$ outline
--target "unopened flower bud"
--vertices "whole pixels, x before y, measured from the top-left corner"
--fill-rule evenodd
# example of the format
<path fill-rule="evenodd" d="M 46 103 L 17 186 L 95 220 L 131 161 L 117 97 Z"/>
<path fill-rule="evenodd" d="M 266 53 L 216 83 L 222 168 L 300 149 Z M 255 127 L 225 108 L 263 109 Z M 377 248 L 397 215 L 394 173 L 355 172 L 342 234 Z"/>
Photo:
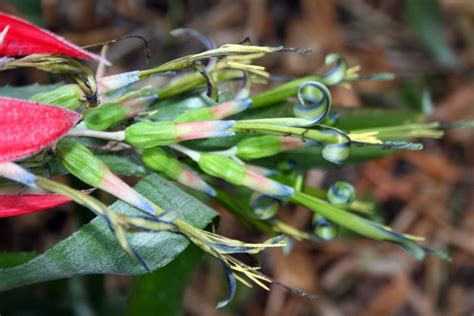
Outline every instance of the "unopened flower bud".
<path fill-rule="evenodd" d="M 107 103 L 100 106 L 84 114 L 84 121 L 86 125 L 89 129 L 103 131 L 115 126 L 121 122 L 126 118 L 126 112 L 120 104 L 116 103 Z"/>
<path fill-rule="evenodd" d="M 56 148 L 56 152 L 61 162 L 68 171 L 86 183 L 94 187 L 98 187 L 105 175 L 108 168 L 102 161 L 94 156 L 91 151 L 84 146 L 82 144 L 70 141 L 60 141 Z"/>
<path fill-rule="evenodd" d="M 165 121 L 163 122 L 142 122 L 131 125 L 125 131 L 125 138 L 127 142 L 133 146 L 141 148 L 149 148 L 162 145 L 166 145 L 194 139 L 233 136 L 235 132 L 229 131 L 235 121 L 209 121 L 182 123 L 177 123 L 169 121 Z"/>
<path fill-rule="evenodd" d="M 75 84 L 69 84 L 57 88 L 50 91 L 46 91 L 35 94 L 30 99 L 37 102 L 45 104 L 55 105 L 73 110 L 79 108 L 82 103 L 81 98 L 84 96 L 79 86 Z"/>
<path fill-rule="evenodd" d="M 247 160 L 255 159 L 272 156 L 277 154 L 280 152 L 303 147 L 315 143 L 309 140 L 303 140 L 299 138 L 270 135 L 264 135 L 266 136 L 253 137 L 247 138 L 241 141 L 236 145 L 238 157 Z"/>
<path fill-rule="evenodd" d="M 243 165 L 225 156 L 214 154 L 201 154 L 198 163 L 201 169 L 208 174 L 221 178 L 233 184 L 245 186 L 251 189 L 266 195 L 277 197 L 290 197 L 294 192 L 292 188 L 258 174 L 248 169 Z"/>
<path fill-rule="evenodd" d="M 209 185 L 196 173 L 188 169 L 176 159 L 171 156 L 159 147 L 154 147 L 143 151 L 142 158 L 145 166 L 153 170 L 164 174 L 170 178 L 185 186 L 207 194 L 214 197 L 216 194 L 215 190 Z"/>
<path fill-rule="evenodd" d="M 140 210 L 149 214 L 155 214 L 155 205 L 137 192 L 126 183 L 110 171 L 107 165 L 93 155 L 91 151 L 82 144 L 70 141 L 60 141 L 56 149 L 58 157 L 66 169 L 72 174 L 84 182 L 90 185 L 101 189 L 119 198 Z"/>
<path fill-rule="evenodd" d="M 184 113 L 179 116 L 175 119 L 175 122 L 186 122 L 199 121 L 216 120 L 220 120 L 241 112 L 248 108 L 251 104 L 251 99 L 241 99 L 239 100 L 234 100 L 222 103 L 211 107 L 207 107 L 191 110 Z"/>

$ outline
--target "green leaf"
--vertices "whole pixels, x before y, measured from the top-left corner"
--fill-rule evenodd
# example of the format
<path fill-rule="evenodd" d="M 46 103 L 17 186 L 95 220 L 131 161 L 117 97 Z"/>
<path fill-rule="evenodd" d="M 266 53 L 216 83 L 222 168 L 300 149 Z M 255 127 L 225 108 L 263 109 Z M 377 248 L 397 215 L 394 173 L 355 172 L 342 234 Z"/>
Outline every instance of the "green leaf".
<path fill-rule="evenodd" d="M 405 12 L 410 22 L 417 33 L 418 37 L 439 62 L 447 66 L 454 67 L 459 67 L 460 63 L 455 54 L 443 36 L 443 20 L 438 0 L 405 0 L 404 2 Z"/>
<path fill-rule="evenodd" d="M 126 176 L 145 176 L 147 173 L 145 168 L 136 154 L 126 153 L 115 154 L 109 153 L 96 153 L 95 156 L 101 160 L 108 165 L 108 166 L 114 174 Z"/>
<path fill-rule="evenodd" d="M 322 157 L 322 147 L 309 147 L 307 148 L 303 148 L 292 151 L 281 153 L 275 156 L 257 160 L 252 160 L 251 163 L 256 164 L 270 168 L 275 168 L 279 162 L 286 161 L 290 161 L 295 164 L 295 170 L 306 170 L 314 168 L 336 168 L 341 166 L 328 161 Z M 398 151 L 394 149 L 383 149 L 379 147 L 365 147 L 361 148 L 353 146 L 352 145 L 350 155 L 344 164 L 356 163 L 379 158 L 392 154 Z"/>
<path fill-rule="evenodd" d="M 156 315 L 158 311 L 162 315 L 180 315 L 182 308 L 182 302 L 185 290 L 193 273 L 197 267 L 202 257 L 203 253 L 196 245 L 191 245 L 170 263 L 164 267 L 152 273 L 137 277 L 129 297 L 129 302 L 126 315 L 130 316 L 137 315 L 143 316 L 150 315 Z"/>
<path fill-rule="evenodd" d="M 53 84 L 41 85 L 35 84 L 31 85 L 18 87 L 6 86 L 0 87 L 0 95 L 5 96 L 23 99 L 28 99 L 35 94 L 49 90 L 52 90 L 64 84 L 60 83 L 57 83 Z"/>
<path fill-rule="evenodd" d="M 4 268 L 2 269 L 13 267 L 26 262 L 30 260 L 36 256 L 37 255 L 33 252 L 0 252 L 0 268 Z"/>
<path fill-rule="evenodd" d="M 0 269 L 0 292 L 30 284 L 69 277 L 77 275 L 94 274 L 107 274 L 138 275 L 146 273 L 143 267 L 127 255 L 119 246 L 115 238 L 102 218 L 96 218 L 72 235 L 41 255 L 21 265 L 6 269 Z M 166 209 L 178 209 L 184 220 L 197 227 L 204 228 L 215 218 L 216 213 L 211 209 L 194 198 L 186 194 L 170 183 L 157 175 L 151 174 L 138 183 L 135 188 L 145 196 Z M 132 246 L 146 261 L 152 270 L 158 269 L 168 264 L 189 245 L 189 241 L 183 236 L 171 232 L 149 233 L 141 232 L 139 233 L 129 234 L 129 241 Z M 115 210 L 127 214 L 138 214 L 136 210 L 121 201 L 116 201 L 111 207 Z"/>

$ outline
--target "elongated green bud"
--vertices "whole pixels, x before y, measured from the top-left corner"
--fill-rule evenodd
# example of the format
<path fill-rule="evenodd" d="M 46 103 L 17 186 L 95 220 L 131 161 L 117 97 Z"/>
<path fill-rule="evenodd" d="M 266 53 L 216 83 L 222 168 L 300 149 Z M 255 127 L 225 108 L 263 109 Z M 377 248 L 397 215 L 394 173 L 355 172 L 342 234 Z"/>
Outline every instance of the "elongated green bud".
<path fill-rule="evenodd" d="M 272 156 L 278 154 L 279 152 L 291 150 L 316 144 L 316 142 L 309 140 L 302 140 L 301 138 L 271 135 L 270 135 L 247 138 L 241 141 L 235 146 L 237 157 L 247 160 L 256 159 Z"/>
<path fill-rule="evenodd" d="M 241 141 L 236 145 L 237 151 L 237 156 L 245 160 L 256 159 L 264 157 L 272 156 L 280 152 L 280 144 L 281 136 L 266 135 L 264 136 L 247 138 Z"/>
<path fill-rule="evenodd" d="M 136 147 L 143 148 L 149 148 L 157 146 L 164 145 L 172 144 L 177 142 L 178 135 L 175 129 L 175 122 L 166 121 L 164 122 L 142 122 L 134 124 L 125 129 L 125 136 L 126 142 Z"/>
<path fill-rule="evenodd" d="M 56 148 L 56 152 L 62 163 L 67 170 L 84 182 L 97 188 L 106 174 L 107 166 L 99 159 L 94 156 L 91 151 L 81 144 L 70 141 L 60 141 Z"/>
<path fill-rule="evenodd" d="M 125 139 L 130 145 L 141 148 L 149 148 L 159 146 L 172 144 L 187 140 L 205 138 L 233 136 L 234 132 L 229 130 L 233 125 L 235 121 L 206 121 L 182 123 L 177 123 L 168 121 L 162 122 L 142 122 L 131 125 L 125 131 Z"/>
<path fill-rule="evenodd" d="M 150 169 L 164 174 L 171 179 L 185 186 L 212 196 L 216 196 L 215 190 L 201 178 L 198 174 L 187 168 L 176 159 L 158 147 L 143 150 L 142 159 L 145 165 Z"/>
<path fill-rule="evenodd" d="M 39 103 L 55 105 L 73 110 L 79 108 L 82 103 L 81 98 L 83 94 L 79 86 L 74 84 L 71 84 L 62 86 L 50 91 L 46 91 L 35 94 L 30 99 Z"/>
<path fill-rule="evenodd" d="M 200 158 L 198 162 L 199 167 L 205 172 L 210 175 L 221 178 L 225 180 L 230 183 L 237 185 L 241 185 L 244 179 L 246 173 L 246 169 L 244 165 L 238 163 L 227 157 L 221 155 L 211 154 L 201 154 Z"/>
<path fill-rule="evenodd" d="M 177 159 L 173 158 L 165 152 L 165 151 L 158 147 L 148 149 L 144 150 L 141 157 L 143 162 L 144 162 L 145 166 L 155 171 L 161 172 L 167 176 L 172 179 L 176 179 L 181 171 L 182 167 Z"/>
<path fill-rule="evenodd" d="M 294 190 L 292 188 L 266 177 L 256 173 L 247 168 L 246 166 L 237 162 L 226 156 L 215 154 L 207 154 L 201 153 L 198 163 L 199 167 L 205 172 L 213 176 L 221 178 L 233 184 L 245 186 L 262 194 L 280 198 L 285 198 L 294 194 Z"/>
<path fill-rule="evenodd" d="M 213 119 L 211 109 L 207 107 L 204 108 L 194 109 L 186 112 L 178 116 L 174 121 L 177 122 L 182 122 L 203 121 L 208 121 Z"/>
<path fill-rule="evenodd" d="M 84 121 L 86 125 L 89 129 L 103 131 L 115 126 L 126 118 L 127 113 L 120 104 L 116 103 L 108 103 L 100 106 L 88 112 L 84 116 Z"/>
<path fill-rule="evenodd" d="M 84 182 L 90 185 L 101 189 L 119 198 L 140 210 L 148 214 L 155 214 L 156 209 L 154 204 L 137 192 L 117 176 L 111 172 L 107 165 L 93 155 L 93 153 L 86 147 L 79 143 L 64 140 L 59 142 L 57 149 L 57 154 L 65 168 L 72 174 Z"/>

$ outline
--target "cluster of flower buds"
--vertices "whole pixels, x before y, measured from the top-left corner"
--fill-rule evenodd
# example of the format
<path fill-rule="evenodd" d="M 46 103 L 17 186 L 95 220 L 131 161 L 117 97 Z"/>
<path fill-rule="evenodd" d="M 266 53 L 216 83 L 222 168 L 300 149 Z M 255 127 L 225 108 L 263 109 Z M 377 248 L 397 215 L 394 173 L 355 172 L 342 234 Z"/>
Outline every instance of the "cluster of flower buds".
<path fill-rule="evenodd" d="M 363 78 L 358 75 L 358 67 L 348 68 L 346 61 L 337 54 L 329 54 L 324 62 L 335 64 L 326 74 L 293 80 L 255 96 L 249 96 L 251 83 L 269 76 L 264 67 L 252 64 L 253 60 L 269 53 L 296 50 L 279 47 L 265 47 L 243 44 L 231 44 L 217 47 L 194 31 L 180 30 L 174 34 L 190 34 L 204 43 L 209 50 L 201 53 L 181 57 L 154 68 L 96 78 L 90 69 L 78 62 L 75 58 L 98 61 L 108 64 L 105 59 L 80 48 L 53 34 L 15 17 L 0 12 L 0 71 L 21 67 L 32 67 L 49 72 L 69 75 L 76 82 L 33 95 L 29 101 L 0 97 L 0 176 L 33 187 L 41 187 L 57 194 L 10 196 L 0 196 L 0 217 L 27 214 L 63 204 L 71 200 L 87 207 L 106 220 L 123 249 L 148 269 L 147 265 L 127 242 L 126 233 L 132 231 L 170 231 L 179 233 L 219 260 L 224 266 L 230 285 L 229 297 L 217 306 L 226 305 L 234 295 L 236 279 L 248 285 L 253 282 L 266 289 L 272 279 L 228 255 L 238 253 L 257 253 L 269 247 L 281 247 L 286 244 L 280 236 L 261 243 L 252 244 L 230 239 L 195 228 L 180 218 L 179 210 L 165 210 L 132 188 L 117 176 L 84 145 L 75 141 L 60 139 L 66 136 L 94 137 L 126 143 L 140 154 L 144 165 L 185 186 L 218 198 L 222 196 L 192 170 L 160 146 L 168 146 L 189 156 L 204 173 L 252 190 L 249 203 L 243 202 L 249 221 L 257 222 L 275 232 L 281 232 L 298 240 L 314 238 L 329 240 L 337 236 L 340 226 L 370 238 L 392 242 L 402 247 L 420 260 L 428 252 L 447 259 L 445 254 L 419 244 L 420 237 L 396 233 L 389 228 L 352 213 L 356 203 L 354 186 L 339 180 L 321 195 L 305 192 L 302 175 L 297 176 L 297 181 L 285 174 L 275 176 L 275 170 L 245 164 L 239 159 L 250 160 L 273 156 L 281 152 L 309 146 L 321 146 L 323 158 L 338 165 L 347 159 L 352 145 L 375 145 L 418 150 L 422 146 L 403 141 L 418 136 L 441 137 L 439 123 L 425 123 L 348 132 L 327 125 L 332 99 L 328 86 L 369 78 L 386 79 L 389 75 L 383 74 Z M 13 161 L 26 158 L 48 147 L 53 147 L 60 162 L 73 175 L 94 188 L 103 190 L 145 213 L 138 216 L 129 216 L 115 212 L 96 199 L 60 183 L 35 175 Z M 191 109 L 166 121 L 156 121 L 155 115 L 142 116 L 159 97 L 153 88 L 131 89 L 125 87 L 154 75 L 188 69 L 196 70 L 158 90 L 169 97 L 206 84 L 211 106 Z M 229 149 L 210 153 L 194 151 L 174 143 L 198 139 L 231 136 L 238 132 L 265 134 L 261 136 L 245 138 Z M 306 207 L 314 212 L 312 227 L 314 234 L 303 232 L 275 218 L 283 200 Z M 242 111 L 288 101 L 292 96 L 293 116 L 240 120 L 223 120 Z M 217 82 L 234 79 L 243 80 L 244 84 L 240 92 L 220 104 L 216 104 L 219 94 Z M 106 131 L 134 117 L 135 121 L 122 131 Z M 286 173 L 292 169 L 287 159 L 282 168 Z M 202 63 L 206 60 L 211 60 L 206 68 Z M 296 182 L 293 188 L 288 182 Z"/>

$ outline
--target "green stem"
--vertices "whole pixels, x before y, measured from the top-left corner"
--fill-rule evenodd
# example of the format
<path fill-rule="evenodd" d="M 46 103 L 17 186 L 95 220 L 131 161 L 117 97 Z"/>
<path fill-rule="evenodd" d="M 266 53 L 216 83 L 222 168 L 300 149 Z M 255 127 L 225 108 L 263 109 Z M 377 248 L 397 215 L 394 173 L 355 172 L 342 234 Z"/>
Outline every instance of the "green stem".
<path fill-rule="evenodd" d="M 374 210 L 374 203 L 364 201 L 356 200 L 349 206 L 348 210 L 350 211 L 357 212 L 365 214 L 373 214 Z M 327 196 L 327 190 L 318 189 L 313 187 L 306 186 L 303 188 L 303 192 L 317 198 L 326 200 Z"/>
<path fill-rule="evenodd" d="M 256 123 L 241 121 L 236 121 L 231 130 L 236 132 L 253 133 L 259 133 L 275 135 L 292 136 L 296 136 L 300 137 L 304 139 L 309 139 L 325 144 L 338 144 L 345 141 L 342 135 L 325 133 L 321 131 L 313 129 L 309 129 L 294 127 L 279 125 L 264 123 Z"/>
<path fill-rule="evenodd" d="M 393 232 L 386 227 L 349 212 L 340 209 L 320 199 L 301 192 L 297 192 L 290 198 L 290 202 L 303 206 L 339 225 L 355 232 L 361 235 L 377 240 L 383 240 L 395 242 L 401 242 L 410 239 L 398 233 Z"/>
<path fill-rule="evenodd" d="M 182 77 L 172 81 L 164 86 L 158 89 L 158 94 L 161 100 L 168 99 L 177 96 L 206 85 L 206 80 L 200 73 L 196 72 L 192 72 Z M 222 70 L 218 69 L 210 72 L 209 74 L 213 81 L 217 83 L 230 80 L 239 79 L 242 77 L 242 71 L 238 70 Z"/>
<path fill-rule="evenodd" d="M 256 95 L 251 97 L 252 103 L 251 108 L 257 108 L 266 106 L 274 104 L 278 102 L 286 100 L 287 98 L 296 96 L 300 85 L 305 82 L 310 81 L 320 81 L 323 79 L 318 76 L 308 76 L 302 78 L 296 79 L 282 84 L 275 88 Z"/>

